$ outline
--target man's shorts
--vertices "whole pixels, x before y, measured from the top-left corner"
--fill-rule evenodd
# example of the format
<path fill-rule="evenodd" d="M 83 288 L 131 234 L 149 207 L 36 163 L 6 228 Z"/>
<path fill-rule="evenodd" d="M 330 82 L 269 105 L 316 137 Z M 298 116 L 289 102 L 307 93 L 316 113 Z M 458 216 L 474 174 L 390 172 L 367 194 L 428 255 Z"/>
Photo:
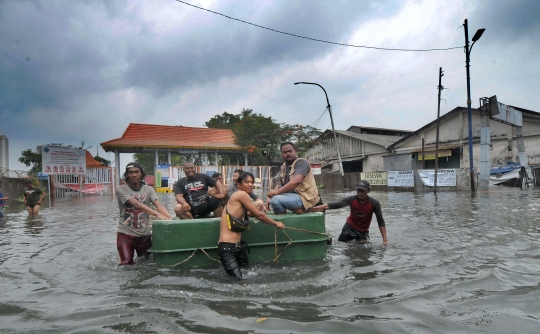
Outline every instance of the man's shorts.
<path fill-rule="evenodd" d="M 203 211 L 199 212 L 195 212 L 192 207 L 190 211 L 193 217 L 197 216 L 199 217 L 203 217 L 207 216 L 221 206 L 222 206 L 222 201 L 221 199 L 217 199 L 213 197 L 208 197 L 206 207 Z"/>
<path fill-rule="evenodd" d="M 119 265 L 130 265 L 134 264 L 133 260 L 135 251 L 138 257 L 141 257 L 150 254 L 146 251 L 152 246 L 151 235 L 139 237 L 129 235 L 122 233 L 117 233 L 117 247 L 120 258 Z"/>
<path fill-rule="evenodd" d="M 248 264 L 248 260 L 247 253 L 249 253 L 249 248 L 245 242 L 241 241 L 237 243 L 218 242 L 218 252 L 220 260 L 226 272 L 231 276 L 233 276 L 238 279 L 243 279 L 242 274 L 240 270 L 240 266 Z"/>
<path fill-rule="evenodd" d="M 348 242 L 352 240 L 356 240 L 358 242 L 365 242 L 369 241 L 369 233 L 368 231 L 364 232 L 361 232 L 354 229 L 347 223 L 346 222 L 342 229 L 342 231 L 338 239 L 338 241 L 344 242 Z"/>
<path fill-rule="evenodd" d="M 0 206 L 0 217 L 4 216 L 3 215 L 4 210 L 4 206 Z"/>

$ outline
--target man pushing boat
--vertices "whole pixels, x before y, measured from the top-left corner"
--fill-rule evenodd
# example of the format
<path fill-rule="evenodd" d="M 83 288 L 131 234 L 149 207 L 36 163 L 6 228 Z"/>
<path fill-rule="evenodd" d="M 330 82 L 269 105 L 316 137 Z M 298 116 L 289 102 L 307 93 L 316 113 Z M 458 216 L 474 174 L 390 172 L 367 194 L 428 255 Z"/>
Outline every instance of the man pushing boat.
<path fill-rule="evenodd" d="M 155 216 L 161 220 L 170 220 L 171 218 L 165 207 L 158 201 L 155 190 L 151 187 L 143 184 L 142 180 L 145 176 L 143 168 L 140 164 L 134 162 L 127 164 L 124 176 L 127 183 L 118 187 L 116 191 L 120 212 L 120 218 L 117 233 L 117 247 L 120 258 L 119 265 L 130 265 L 134 263 L 133 261 L 135 250 L 139 258 L 148 254 L 147 250 L 152 246 L 151 235 L 151 227 L 149 223 L 149 215 Z M 153 203 L 158 211 L 153 210 L 149 205 Z"/>
<path fill-rule="evenodd" d="M 247 254 L 249 250 L 245 242 L 241 241 L 241 233 L 250 227 L 249 223 L 248 211 L 257 219 L 267 224 L 273 225 L 280 229 L 285 227 L 282 222 L 277 222 L 267 216 L 258 209 L 251 200 L 250 195 L 254 186 L 254 175 L 248 172 L 242 172 L 236 180 L 238 191 L 234 192 L 227 203 L 221 217 L 220 228 L 220 235 L 218 245 L 218 252 L 220 260 L 226 272 L 230 275 L 238 279 L 243 279 L 242 274 L 239 267 L 248 263 Z"/>
<path fill-rule="evenodd" d="M 310 209 L 309 212 L 321 212 L 330 209 L 337 209 L 349 206 L 351 211 L 342 229 L 341 234 L 337 240 L 343 242 L 348 242 L 352 240 L 363 243 L 369 241 L 369 229 L 372 219 L 373 213 L 376 216 L 380 232 L 383 239 L 383 245 L 387 245 L 386 227 L 382 212 L 380 203 L 375 199 L 367 195 L 371 191 L 369 182 L 365 180 L 361 180 L 356 186 L 357 194 L 345 198 L 338 202 L 332 203 L 326 203 Z"/>

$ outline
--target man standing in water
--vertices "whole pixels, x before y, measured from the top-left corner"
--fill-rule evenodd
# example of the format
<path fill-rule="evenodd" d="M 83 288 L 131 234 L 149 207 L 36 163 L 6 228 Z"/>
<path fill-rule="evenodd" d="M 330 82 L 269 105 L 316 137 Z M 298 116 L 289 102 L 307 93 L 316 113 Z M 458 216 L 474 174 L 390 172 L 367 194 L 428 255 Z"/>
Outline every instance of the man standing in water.
<path fill-rule="evenodd" d="M 38 214 L 39 212 L 40 206 L 45 195 L 40 188 L 34 188 L 32 181 L 28 179 L 24 181 L 26 187 L 24 190 L 24 197 L 23 202 L 26 206 L 27 210 L 29 214 Z"/>
<path fill-rule="evenodd" d="M 297 156 L 297 149 L 292 142 L 286 142 L 280 145 L 281 154 L 284 161 L 279 174 L 279 181 L 275 188 L 267 194 L 268 198 L 266 206 L 268 210 L 270 203 L 275 214 L 284 214 L 288 208 L 294 213 L 302 213 L 318 204 L 322 204 L 311 168 L 308 161 Z"/>
<path fill-rule="evenodd" d="M 152 215 L 161 220 L 170 220 L 171 218 L 164 206 L 158 200 L 155 191 L 152 187 L 142 184 L 142 180 L 145 175 L 142 167 L 140 164 L 132 162 L 127 165 L 124 177 L 127 183 L 118 187 L 116 191 L 120 212 L 120 219 L 117 231 L 117 247 L 120 258 L 119 265 L 132 265 L 135 251 L 138 257 L 147 256 L 148 254 L 147 250 L 152 246 L 151 237 L 151 226 L 149 222 L 149 215 Z M 149 207 L 152 202 L 158 210 L 156 211 Z"/>
<path fill-rule="evenodd" d="M 349 206 L 351 211 L 342 230 L 342 232 L 337 241 L 348 242 L 354 239 L 359 242 L 364 243 L 369 240 L 369 229 L 372 219 L 373 213 L 375 213 L 381 235 L 383 239 L 383 245 L 388 245 L 387 240 L 385 222 L 383 218 L 380 203 L 375 199 L 367 195 L 371 191 L 369 182 L 365 180 L 361 180 L 356 186 L 357 194 L 345 198 L 338 202 L 319 205 L 307 211 L 312 212 L 319 212 L 330 209 L 337 209 Z"/>
<path fill-rule="evenodd" d="M 241 233 L 249 228 L 249 224 L 248 211 L 257 219 L 267 224 L 273 225 L 281 229 L 285 227 L 282 222 L 277 222 L 260 212 L 258 208 L 253 204 L 249 195 L 253 189 L 254 185 L 254 175 L 248 172 L 243 172 L 236 180 L 238 191 L 234 192 L 227 203 L 221 217 L 220 228 L 220 235 L 218 245 L 218 252 L 220 260 L 226 272 L 230 275 L 238 279 L 243 279 L 242 274 L 239 267 L 248 263 L 246 251 L 247 244 L 241 240 Z"/>
<path fill-rule="evenodd" d="M 3 213 L 5 205 L 5 200 L 8 200 L 9 198 L 8 196 L 4 197 L 4 196 L 0 191 L 0 217 L 3 217 L 4 215 Z M 0 190 L 2 187 L 2 183 L 0 180 Z"/>

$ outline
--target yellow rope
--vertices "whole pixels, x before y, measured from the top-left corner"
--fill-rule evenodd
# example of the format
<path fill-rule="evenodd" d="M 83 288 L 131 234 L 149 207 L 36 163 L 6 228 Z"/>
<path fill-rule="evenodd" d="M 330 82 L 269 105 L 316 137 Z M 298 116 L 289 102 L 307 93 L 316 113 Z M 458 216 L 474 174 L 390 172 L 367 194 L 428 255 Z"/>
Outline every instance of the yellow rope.
<path fill-rule="evenodd" d="M 284 250 L 290 245 L 292 245 L 293 241 L 292 240 L 285 231 L 281 230 L 289 240 L 289 241 L 278 255 L 277 252 L 277 230 L 276 228 L 275 235 L 275 257 L 273 261 L 277 264 L 278 262 L 279 257 L 283 254 Z"/>
<path fill-rule="evenodd" d="M 194 250 L 192 254 L 187 258 L 184 260 L 173 265 L 171 266 L 174 267 L 175 267 L 186 262 L 192 258 L 195 254 L 198 251 L 196 250 L 201 250 L 208 258 L 216 262 L 220 263 L 220 261 L 213 258 L 203 249 L 201 248 Z"/>

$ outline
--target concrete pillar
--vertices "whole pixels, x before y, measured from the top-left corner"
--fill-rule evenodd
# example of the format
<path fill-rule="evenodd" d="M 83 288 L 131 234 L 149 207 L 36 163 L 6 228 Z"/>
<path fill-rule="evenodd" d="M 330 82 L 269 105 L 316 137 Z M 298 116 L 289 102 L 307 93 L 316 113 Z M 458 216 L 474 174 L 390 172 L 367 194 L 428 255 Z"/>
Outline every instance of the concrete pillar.
<path fill-rule="evenodd" d="M 215 165 L 218 166 L 219 166 L 218 152 L 216 149 L 215 154 Z"/>
<path fill-rule="evenodd" d="M 479 185 L 480 189 L 486 189 L 489 185 L 489 178 L 491 166 L 490 151 L 490 133 L 489 116 L 485 115 L 482 115 L 481 122 L 481 133 L 480 137 L 481 141 L 480 158 L 480 168 Z"/>
<path fill-rule="evenodd" d="M 519 127 L 515 127 L 516 133 L 516 142 L 517 146 L 520 165 L 524 167 L 527 173 L 527 175 L 531 180 L 533 177 L 532 170 L 528 164 L 528 160 L 526 155 L 524 141 L 522 134 L 522 128 L 521 126 Z"/>
<path fill-rule="evenodd" d="M 120 159 L 118 149 L 116 148 L 114 152 L 115 154 L 115 170 L 116 168 L 115 179 L 116 185 L 119 185 L 120 183 L 121 172 L 120 167 Z"/>
<path fill-rule="evenodd" d="M 248 152 L 246 152 L 245 155 L 245 167 L 249 166 L 248 165 Z"/>
<path fill-rule="evenodd" d="M 169 149 L 167 153 L 167 157 L 168 165 L 171 165 L 171 160 L 172 162 L 171 155 L 171 149 Z"/>
<path fill-rule="evenodd" d="M 156 167 L 159 163 L 159 152 L 157 148 L 156 148 L 154 153 L 155 157 L 154 171 L 154 175 L 156 175 Z"/>

